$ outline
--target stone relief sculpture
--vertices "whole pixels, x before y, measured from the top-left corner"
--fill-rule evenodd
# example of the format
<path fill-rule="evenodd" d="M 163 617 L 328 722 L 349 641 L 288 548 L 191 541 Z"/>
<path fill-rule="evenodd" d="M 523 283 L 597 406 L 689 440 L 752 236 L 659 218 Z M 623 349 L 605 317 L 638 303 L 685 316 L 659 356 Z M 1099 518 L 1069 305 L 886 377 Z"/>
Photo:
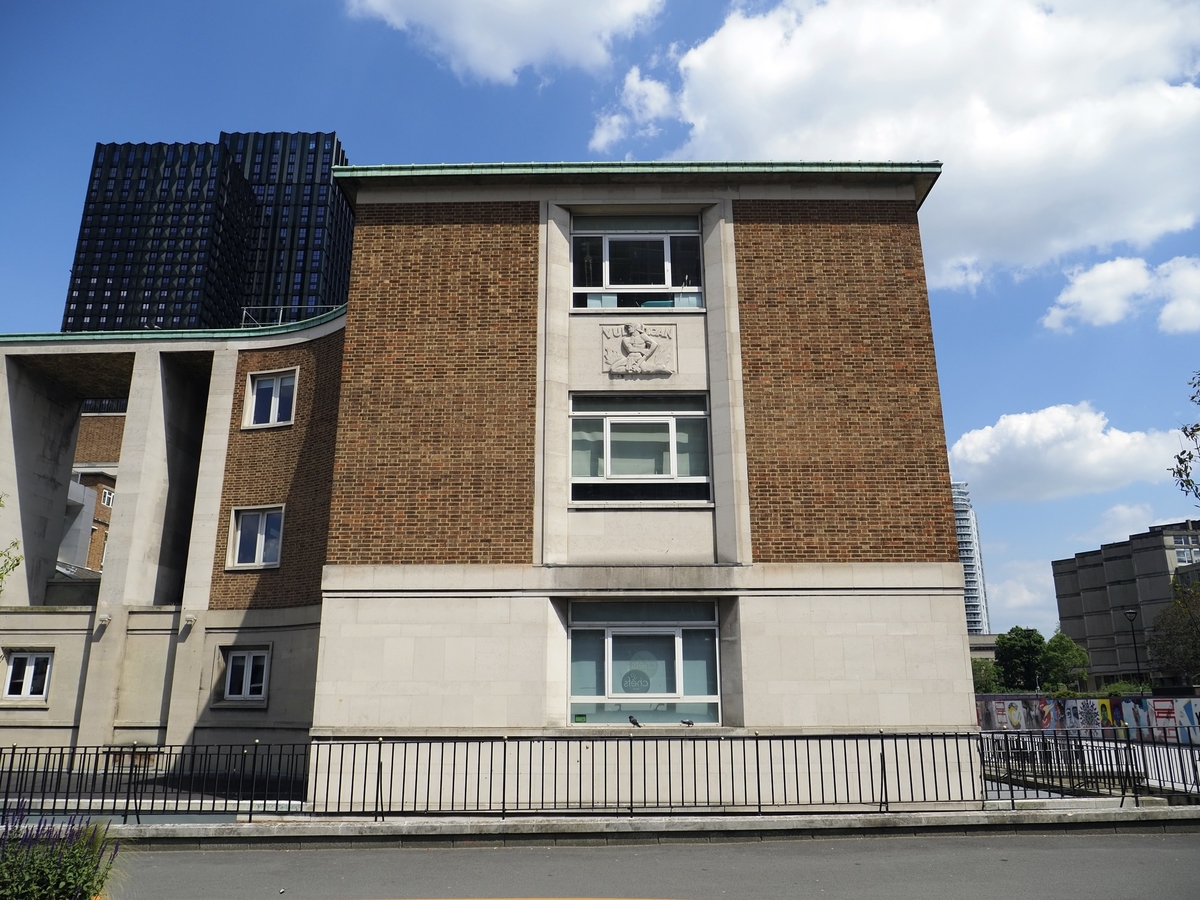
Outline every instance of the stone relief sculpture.
<path fill-rule="evenodd" d="M 634 321 L 620 326 L 605 326 L 601 327 L 602 343 L 602 370 L 613 376 L 638 375 L 670 375 L 676 373 L 675 338 L 675 326 L 646 326 Z"/>

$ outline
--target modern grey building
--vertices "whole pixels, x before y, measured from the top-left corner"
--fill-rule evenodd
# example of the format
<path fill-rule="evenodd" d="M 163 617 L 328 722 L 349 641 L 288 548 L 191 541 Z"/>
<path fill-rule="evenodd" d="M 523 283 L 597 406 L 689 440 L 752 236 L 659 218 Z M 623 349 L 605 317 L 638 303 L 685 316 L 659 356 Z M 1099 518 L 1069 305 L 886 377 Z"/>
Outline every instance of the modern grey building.
<path fill-rule="evenodd" d="M 952 491 L 959 556 L 964 569 L 964 597 L 968 634 L 975 635 L 988 634 L 990 629 L 985 582 L 977 517 L 971 504 L 967 482 L 953 482 Z"/>
<path fill-rule="evenodd" d="M 219 143 L 97 143 L 61 325 L 64 332 L 215 328 L 299 320 L 344 304 L 347 291 L 353 218 L 349 205 L 330 177 L 331 166 L 347 161 L 335 133 L 222 133 Z"/>
<path fill-rule="evenodd" d="M 1200 561 L 1200 521 L 1190 520 L 1151 527 L 1145 532 L 1052 563 L 1057 603 L 1062 631 L 1086 649 L 1089 655 L 1089 687 L 1098 688 L 1119 680 L 1135 680 L 1154 676 L 1154 682 L 1162 682 L 1147 655 L 1146 636 L 1161 609 L 1173 599 L 1172 580 L 1178 568 Z"/>

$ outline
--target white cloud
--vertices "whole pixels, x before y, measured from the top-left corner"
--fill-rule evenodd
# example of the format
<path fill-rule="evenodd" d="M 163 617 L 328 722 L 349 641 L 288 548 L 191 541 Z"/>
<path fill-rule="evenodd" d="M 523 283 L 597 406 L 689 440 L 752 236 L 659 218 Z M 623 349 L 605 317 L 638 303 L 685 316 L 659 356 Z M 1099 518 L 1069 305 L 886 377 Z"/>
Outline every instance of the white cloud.
<path fill-rule="evenodd" d="M 1195 148 L 1200 145 L 1200 90 L 1195 82 L 1200 58 L 1200 4 L 1155 0 L 1059 0 L 1052 5 L 1034 0 L 784 0 L 760 13 L 736 6 L 717 31 L 678 59 L 675 115 L 690 127 L 690 137 L 676 155 L 695 159 L 944 160 L 945 171 L 921 213 L 930 280 L 938 286 L 974 284 L 995 268 L 1017 270 L 1042 265 L 1072 251 L 1126 241 L 1142 247 L 1166 233 L 1190 228 L 1200 214 L 1200 174 Z M 1196 310 L 1173 310 L 1170 322 L 1192 320 Z"/>
<path fill-rule="evenodd" d="M 589 144 L 589 149 L 599 152 L 605 152 L 614 144 L 624 139 L 629 129 L 629 119 L 626 115 L 617 113 L 599 116 Z"/>
<path fill-rule="evenodd" d="M 609 64 L 613 38 L 630 35 L 646 25 L 659 13 L 664 0 L 590 0 L 584 4 L 565 0 L 345 0 L 351 15 L 380 18 L 395 29 L 411 32 L 449 62 L 452 70 L 461 77 L 469 74 L 486 81 L 513 84 L 522 68 L 558 65 L 597 71 Z"/>
<path fill-rule="evenodd" d="M 1073 320 L 1092 325 L 1108 325 L 1118 323 L 1135 314 L 1140 307 L 1157 300 L 1166 300 L 1159 316 L 1159 328 L 1167 332 L 1185 332 L 1200 331 L 1200 258 L 1177 257 L 1153 269 L 1141 258 L 1119 258 L 1098 264 L 1088 269 L 1075 269 L 1068 272 L 1069 284 L 1060 294 L 1042 321 L 1046 327 L 1057 330 L 1069 330 Z"/>
<path fill-rule="evenodd" d="M 1149 504 L 1118 504 L 1107 508 L 1093 528 L 1072 537 L 1084 545 L 1096 546 L 1101 544 L 1127 540 L 1130 535 L 1143 532 L 1155 521 L 1152 508 Z"/>
<path fill-rule="evenodd" d="M 1157 482 L 1168 480 L 1168 468 L 1180 445 L 1177 432 L 1125 432 L 1109 426 L 1106 416 L 1085 402 L 1074 405 L 1056 405 L 1035 412 L 1004 415 L 995 424 L 963 434 L 949 451 L 956 480 L 970 481 L 973 494 L 982 499 L 1034 501 L 1103 492 L 1138 481 Z"/>
<path fill-rule="evenodd" d="M 630 131 L 631 124 L 641 125 L 643 134 L 653 135 L 657 130 L 653 123 L 674 113 L 674 98 L 668 86 L 652 78 L 644 78 L 639 67 L 634 65 L 624 79 L 620 100 L 624 112 L 608 112 L 598 115 L 589 148 L 598 152 L 606 152 L 611 146 L 625 138 Z"/>
<path fill-rule="evenodd" d="M 987 579 L 989 623 L 993 633 L 1005 632 L 1015 625 L 1037 628 L 1047 638 L 1052 635 L 1058 623 L 1058 617 L 1051 563 L 1047 560 L 1011 560 L 998 567 L 998 579 Z"/>

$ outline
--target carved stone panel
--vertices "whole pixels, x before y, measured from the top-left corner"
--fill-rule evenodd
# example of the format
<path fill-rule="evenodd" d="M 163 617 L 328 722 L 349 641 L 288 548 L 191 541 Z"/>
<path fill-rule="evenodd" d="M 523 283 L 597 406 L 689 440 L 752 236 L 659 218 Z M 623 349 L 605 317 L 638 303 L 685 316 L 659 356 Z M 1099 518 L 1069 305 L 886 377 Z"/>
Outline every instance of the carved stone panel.
<path fill-rule="evenodd" d="M 601 326 L 602 360 L 602 371 L 608 373 L 611 377 L 670 376 L 678 371 L 676 347 L 676 325 L 672 324 L 647 326 L 636 322 Z"/>

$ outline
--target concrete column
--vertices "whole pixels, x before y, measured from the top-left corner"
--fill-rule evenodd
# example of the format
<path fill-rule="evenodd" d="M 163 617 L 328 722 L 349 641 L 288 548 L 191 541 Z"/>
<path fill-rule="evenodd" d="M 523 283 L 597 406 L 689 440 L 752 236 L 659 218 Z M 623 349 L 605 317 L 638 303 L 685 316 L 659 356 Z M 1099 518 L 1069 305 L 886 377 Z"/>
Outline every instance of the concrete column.
<path fill-rule="evenodd" d="M 0 510 L 0 547 L 6 547 L 14 540 L 20 541 L 24 562 L 6 580 L 0 602 L 5 605 L 34 606 L 43 604 L 47 581 L 53 576 L 64 525 L 68 490 L 78 428 L 80 401 L 26 366 L 18 355 L 6 356 L 0 374 L 0 492 L 6 493 L 4 510 Z"/>
<path fill-rule="evenodd" d="M 183 589 L 182 626 L 178 634 L 166 734 L 167 744 L 182 744 L 191 741 L 201 701 L 198 693 L 204 662 L 206 613 L 209 604 L 214 558 L 224 552 L 228 526 L 219 517 L 230 423 L 234 405 L 243 399 L 236 381 L 238 350 L 224 349 L 214 353 L 197 480 L 186 576 Z M 197 618 L 194 626 L 185 624 L 188 616 Z"/>

